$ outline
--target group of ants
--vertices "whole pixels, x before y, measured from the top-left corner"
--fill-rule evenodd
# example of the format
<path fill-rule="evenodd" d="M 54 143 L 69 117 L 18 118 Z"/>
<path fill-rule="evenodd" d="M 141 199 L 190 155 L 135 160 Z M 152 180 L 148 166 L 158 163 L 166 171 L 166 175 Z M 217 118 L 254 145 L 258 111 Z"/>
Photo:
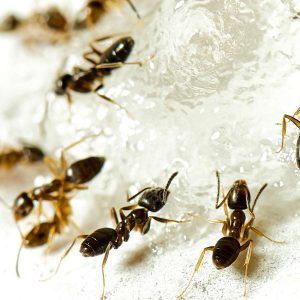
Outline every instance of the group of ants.
<path fill-rule="evenodd" d="M 0 155 L 0 167 L 9 169 L 22 162 L 33 163 L 44 161 L 54 177 L 50 182 L 21 193 L 15 199 L 11 208 L 15 222 L 22 238 L 22 242 L 18 252 L 16 264 L 16 273 L 20 278 L 19 265 L 20 252 L 23 247 L 33 248 L 48 244 L 50 246 L 54 236 L 63 232 L 66 226 L 78 227 L 72 219 L 72 208 L 70 202 L 74 195 L 74 191 L 87 189 L 86 184 L 96 177 L 101 172 L 106 160 L 104 156 L 92 156 L 76 161 L 69 165 L 65 158 L 65 152 L 83 142 L 92 136 L 87 136 L 63 148 L 58 161 L 45 154 L 38 146 L 25 145 L 17 149 L 4 149 Z M 118 214 L 115 208 L 111 208 L 111 215 L 115 224 L 115 228 L 100 228 L 89 234 L 80 234 L 74 239 L 61 258 L 55 271 L 48 279 L 56 274 L 63 260 L 71 250 L 78 239 L 84 239 L 79 250 L 84 257 L 90 257 L 104 254 L 102 265 L 102 287 L 101 300 L 105 297 L 105 278 L 104 271 L 108 256 L 112 248 L 116 249 L 129 240 L 131 231 L 136 230 L 145 235 L 150 229 L 152 220 L 163 223 L 173 222 L 178 223 L 188 222 L 192 220 L 176 220 L 163 218 L 148 214 L 159 212 L 165 205 L 170 193 L 169 187 L 179 172 L 175 172 L 170 177 L 164 187 L 145 187 L 132 196 L 127 195 L 127 202 L 131 202 L 138 197 L 136 204 L 127 205 L 119 209 Z M 241 252 L 247 250 L 245 262 L 244 287 L 244 296 L 247 292 L 246 285 L 249 264 L 253 248 L 253 241 L 250 236 L 251 232 L 278 243 L 253 226 L 255 218 L 254 209 L 260 196 L 267 184 L 262 185 L 253 202 L 246 181 L 241 179 L 235 181 L 227 193 L 220 196 L 221 185 L 219 174 L 217 170 L 217 194 L 215 208 L 218 209 L 223 206 L 225 220 L 211 220 L 210 223 L 219 223 L 223 225 L 222 230 L 223 237 L 217 241 L 216 245 L 204 248 L 199 257 L 191 277 L 178 298 L 182 298 L 190 285 L 195 274 L 198 270 L 206 252 L 212 251 L 212 260 L 217 269 L 222 269 L 231 265 L 238 257 Z M 73 73 L 65 74 L 56 79 L 55 95 L 65 95 L 68 102 L 72 103 L 70 90 L 80 93 L 87 93 L 94 92 L 104 99 L 114 104 L 118 105 L 114 100 L 104 95 L 99 94 L 98 90 L 103 87 L 103 78 L 111 73 L 112 69 L 120 67 L 125 64 L 142 64 L 142 62 L 126 62 L 134 45 L 133 37 L 127 36 L 118 39 L 102 52 L 91 43 L 89 52 L 84 53 L 83 57 L 93 66 L 88 69 L 74 68 Z M 28 18 L 23 20 L 14 15 L 8 16 L 0 26 L 1 31 L 14 31 L 28 25 L 34 19 L 41 26 L 46 26 L 51 31 L 58 33 L 65 33 L 70 26 L 65 16 L 57 8 L 51 7 L 46 12 L 36 13 Z M 108 8 L 105 0 L 87 0 L 86 4 L 72 25 L 73 30 L 88 28 L 95 25 Z M 300 106 L 293 115 L 284 114 L 282 122 L 282 136 L 281 151 L 283 147 L 286 133 L 287 121 L 291 122 L 300 129 L 300 122 L 296 117 L 300 112 Z M 37 211 L 38 221 L 29 232 L 23 235 L 18 223 L 31 215 L 33 211 Z M 44 202 L 48 202 L 53 208 L 53 216 L 46 221 L 40 221 Z M 296 163 L 300 170 L 300 134 L 296 144 Z M 126 1 L 140 19 L 140 15 L 130 0 Z M 98 42 L 111 37 L 107 36 L 93 41 Z M 246 211 L 250 214 L 250 219 L 246 221 Z"/>

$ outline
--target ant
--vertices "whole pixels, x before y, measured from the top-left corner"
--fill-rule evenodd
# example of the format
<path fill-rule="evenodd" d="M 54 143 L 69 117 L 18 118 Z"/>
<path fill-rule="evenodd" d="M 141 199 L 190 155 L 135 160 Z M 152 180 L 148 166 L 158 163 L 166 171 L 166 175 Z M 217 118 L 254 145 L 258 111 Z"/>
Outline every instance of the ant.
<path fill-rule="evenodd" d="M 41 212 L 41 201 L 51 201 L 54 208 L 55 213 L 51 222 L 38 223 L 31 231 L 24 236 L 20 231 L 22 238 L 22 242 L 18 253 L 16 267 L 16 272 L 19 277 L 18 265 L 20 253 L 23 246 L 29 248 L 44 245 L 47 241 L 49 246 L 55 233 L 60 233 L 66 225 L 71 224 L 78 229 L 77 225 L 70 219 L 71 210 L 69 193 L 74 190 L 81 190 L 86 188 L 83 184 L 87 183 L 95 177 L 101 170 L 105 162 L 105 158 L 94 156 L 79 160 L 67 166 L 64 156 L 64 152 L 80 143 L 88 137 L 84 137 L 78 141 L 66 147 L 61 151 L 60 162 L 60 166 L 56 168 L 56 162 L 50 158 L 46 158 L 48 163 L 49 168 L 56 177 L 49 183 L 33 189 L 29 192 L 22 192 L 15 200 L 13 207 L 14 218 L 16 222 L 28 216 L 34 208 L 34 201 L 39 201 L 39 216 Z"/>
<path fill-rule="evenodd" d="M 220 180 L 219 173 L 216 172 L 218 183 L 218 190 L 215 208 L 218 209 L 223 205 L 226 220 L 211 220 L 210 223 L 219 223 L 223 224 L 222 233 L 225 236 L 218 240 L 215 246 L 210 246 L 203 249 L 195 266 L 194 271 L 187 285 L 181 293 L 176 297 L 182 298 L 190 285 L 195 274 L 199 268 L 206 252 L 208 251 L 212 251 L 212 259 L 214 264 L 217 269 L 222 269 L 231 265 L 238 257 L 241 251 L 247 250 L 246 261 L 245 259 L 244 292 L 244 296 L 246 296 L 247 291 L 246 287 L 247 281 L 248 268 L 250 261 L 253 248 L 253 241 L 250 237 L 250 231 L 252 231 L 259 236 L 264 237 L 273 242 L 278 243 L 282 243 L 284 242 L 275 241 L 267 236 L 256 228 L 253 225 L 255 218 L 254 211 L 258 198 L 267 186 L 265 183 L 260 189 L 251 207 L 251 195 L 245 180 L 236 180 L 222 201 L 219 204 L 220 186 Z M 247 223 L 244 210 L 248 210 L 251 217 Z M 228 207 L 233 211 L 229 217 Z"/>
<path fill-rule="evenodd" d="M 106 11 L 109 10 L 110 5 L 109 4 L 107 0 L 88 0 L 84 7 L 82 8 L 77 17 L 74 24 L 74 29 L 83 29 L 90 28 L 95 25 Z M 142 19 L 141 18 L 138 12 L 133 4 L 130 0 L 126 0 L 126 1 L 134 12 L 136 13 L 138 19 Z"/>
<path fill-rule="evenodd" d="M 78 239 L 84 239 L 80 247 L 80 251 L 84 257 L 91 257 L 104 254 L 102 265 L 102 280 L 103 284 L 102 295 L 102 299 L 104 299 L 105 287 L 105 279 L 104 270 L 108 257 L 109 253 L 112 248 L 117 249 L 121 246 L 123 242 L 127 242 L 130 237 L 130 233 L 133 229 L 140 231 L 144 235 L 149 231 L 152 219 L 158 222 L 165 223 L 174 222 L 178 223 L 187 222 L 186 220 L 172 220 L 148 215 L 149 212 L 158 212 L 166 203 L 170 192 L 168 188 L 178 172 L 172 174 L 164 188 L 158 187 L 148 187 L 143 189 L 136 194 L 127 199 L 127 201 L 131 201 L 139 195 L 141 194 L 137 204 L 132 205 L 120 208 L 119 213 L 121 220 L 119 220 L 116 210 L 112 207 L 111 214 L 116 225 L 115 229 L 111 228 L 102 228 L 98 229 L 89 235 L 78 235 L 73 241 L 61 258 L 55 272 L 51 277 L 57 273 L 62 261 L 68 254 Z M 130 213 L 126 216 L 123 211 L 130 211 Z"/>
<path fill-rule="evenodd" d="M 42 162 L 45 156 L 44 152 L 39 148 L 36 146 L 31 146 L 27 145 L 29 146 L 24 146 L 20 149 L 6 149 L 1 153 L 0 154 L 0 168 L 6 169 L 10 169 L 14 167 L 19 163 L 21 162 L 30 163 Z"/>
<path fill-rule="evenodd" d="M 97 93 L 99 89 L 103 88 L 103 80 L 105 76 L 110 74 L 112 68 L 117 68 L 125 64 L 137 64 L 142 65 L 142 62 L 125 62 L 131 52 L 134 45 L 134 40 L 128 36 L 119 39 L 103 52 L 100 51 L 90 42 L 91 52 L 84 53 L 83 57 L 94 66 L 86 70 L 76 67 L 75 66 L 73 74 L 64 74 L 57 79 L 55 83 L 55 95 L 66 95 L 69 105 L 72 101 L 70 90 L 80 93 L 87 93 L 94 92 L 99 97 L 116 105 L 122 109 L 125 109 L 113 100 L 105 95 Z M 94 40 L 95 43 L 110 38 L 113 36 L 107 36 Z M 99 59 L 99 62 L 89 56 L 94 53 Z"/>
<path fill-rule="evenodd" d="M 68 38 L 69 29 L 69 25 L 67 19 L 60 10 L 56 7 L 49 7 L 46 11 L 36 12 L 26 18 L 22 19 L 17 16 L 13 14 L 7 16 L 2 22 L 0 26 L 0 31 L 6 32 L 15 31 L 27 27 L 30 34 L 29 40 L 35 40 L 35 35 L 39 39 L 42 35 L 44 39 L 46 37 L 51 42 L 56 42 Z M 43 32 L 39 32 L 40 29 Z"/>
<path fill-rule="evenodd" d="M 280 152 L 283 148 L 284 142 L 284 138 L 286 134 L 286 119 L 288 119 L 290 121 L 300 129 L 300 121 L 295 118 L 296 115 L 300 114 L 300 106 L 293 115 L 294 116 L 292 116 L 285 114 L 284 114 L 282 122 L 282 138 L 281 147 L 278 152 Z M 297 140 L 296 149 L 296 162 L 299 169 L 300 167 L 300 149 L 299 151 L 300 145 L 300 135 L 299 135 Z"/>
<path fill-rule="evenodd" d="M 19 262 L 21 251 L 23 247 L 28 248 L 33 248 L 45 245 L 47 242 L 48 246 L 48 250 L 49 250 L 53 238 L 55 234 L 59 234 L 63 231 L 64 227 L 70 224 L 76 229 L 79 230 L 78 226 L 76 224 L 70 217 L 72 213 L 72 210 L 69 201 L 71 199 L 64 196 L 58 200 L 60 201 L 55 204 L 55 213 L 51 221 L 41 222 L 36 225 L 24 236 L 22 236 L 22 242 L 18 251 L 16 263 L 16 273 L 18 277 L 20 277 L 19 266 Z"/>
<path fill-rule="evenodd" d="M 38 200 L 39 206 L 39 213 L 41 210 L 41 201 L 54 201 L 58 202 L 65 197 L 65 194 L 69 194 L 71 191 L 76 190 L 87 189 L 83 184 L 88 182 L 94 178 L 102 169 L 106 158 L 98 156 L 92 156 L 77 161 L 68 166 L 64 156 L 64 153 L 71 148 L 77 145 L 91 136 L 87 136 L 77 141 L 62 149 L 60 157 L 60 165 L 58 166 L 56 162 L 50 157 L 46 157 L 45 160 L 49 169 L 55 177 L 51 182 L 38 187 L 34 188 L 28 192 L 23 192 L 16 197 L 12 207 L 14 218 L 16 222 L 28 216 L 34 208 L 34 202 Z"/>

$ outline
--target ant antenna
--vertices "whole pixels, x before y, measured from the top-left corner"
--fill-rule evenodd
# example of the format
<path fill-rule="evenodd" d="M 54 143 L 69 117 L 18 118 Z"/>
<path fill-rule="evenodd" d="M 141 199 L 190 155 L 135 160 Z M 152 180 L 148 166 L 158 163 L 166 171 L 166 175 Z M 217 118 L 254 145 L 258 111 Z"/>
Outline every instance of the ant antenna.
<path fill-rule="evenodd" d="M 19 260 L 21 252 L 22 249 L 24 244 L 24 240 L 22 236 L 22 242 L 19 248 L 17 256 L 16 264 L 15 271 L 16 269 L 16 274 L 18 278 L 21 278 L 19 270 Z"/>
<path fill-rule="evenodd" d="M 163 191 L 163 202 L 166 202 L 167 200 L 167 195 L 168 189 L 170 185 L 173 180 L 178 174 L 178 172 L 176 172 L 172 174 L 167 183 Z"/>
<path fill-rule="evenodd" d="M 136 13 L 138 19 L 141 19 L 141 17 L 138 12 L 137 10 L 131 1 L 132 0 L 126 0 L 126 1 L 134 12 Z"/>
<path fill-rule="evenodd" d="M 250 210 L 250 205 L 248 206 L 250 211 L 253 213 L 254 208 L 259 197 L 263 191 L 267 186 L 269 184 L 265 183 L 261 188 L 258 193 L 255 199 L 251 209 Z"/>

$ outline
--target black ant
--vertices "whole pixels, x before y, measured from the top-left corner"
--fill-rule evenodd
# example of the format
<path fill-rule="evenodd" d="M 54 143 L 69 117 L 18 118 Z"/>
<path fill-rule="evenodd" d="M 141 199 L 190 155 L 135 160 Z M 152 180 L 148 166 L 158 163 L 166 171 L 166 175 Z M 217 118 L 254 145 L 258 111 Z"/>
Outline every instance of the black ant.
<path fill-rule="evenodd" d="M 130 236 L 130 232 L 134 229 L 139 231 L 144 235 L 149 231 L 152 219 L 158 222 L 167 223 L 172 222 L 181 223 L 187 221 L 172 220 L 148 215 L 148 212 L 157 212 L 164 206 L 170 193 L 168 189 L 178 172 L 172 174 L 164 188 L 158 187 L 155 188 L 151 187 L 144 188 L 136 194 L 127 199 L 129 202 L 141 194 L 137 204 L 119 208 L 120 221 L 118 217 L 115 208 L 112 208 L 111 213 L 116 225 L 116 229 L 110 228 L 101 228 L 88 235 L 80 235 L 75 238 L 69 247 L 61 258 L 54 275 L 56 274 L 62 261 L 68 254 L 78 239 L 84 239 L 81 245 L 80 251 L 84 257 L 91 257 L 104 254 L 102 265 L 102 278 L 103 282 L 102 299 L 104 299 L 105 281 L 104 270 L 108 257 L 109 253 L 112 248 L 116 249 L 120 247 L 123 242 L 127 242 Z M 125 210 L 130 212 L 126 217 L 124 213 Z"/>
<path fill-rule="evenodd" d="M 137 64 L 142 65 L 142 62 L 125 62 L 131 52 L 134 45 L 134 40 L 130 37 L 122 37 L 115 42 L 103 52 L 99 51 L 92 43 L 90 44 L 92 51 L 86 53 L 82 56 L 94 66 L 86 70 L 79 68 L 75 68 L 73 74 L 64 74 L 57 79 L 55 85 L 55 91 L 56 95 L 66 95 L 69 105 L 72 101 L 70 91 L 74 91 L 80 93 L 86 93 L 95 92 L 99 97 L 116 105 L 123 109 L 125 109 L 110 98 L 105 95 L 97 93 L 99 89 L 103 88 L 103 84 L 104 76 L 109 75 L 112 68 L 117 68 L 125 64 Z M 112 37 L 110 35 L 105 37 L 94 40 L 95 43 Z M 95 54 L 99 59 L 98 61 L 90 57 L 91 54 Z"/>
<path fill-rule="evenodd" d="M 90 28 L 95 25 L 104 14 L 108 11 L 110 6 L 109 1 L 105 0 L 88 0 L 84 7 L 82 8 L 77 17 L 74 24 L 74 29 L 83 29 Z M 140 19 L 140 16 L 138 12 L 133 4 L 130 0 L 126 0 L 126 2 L 130 5 L 131 9 L 135 12 L 138 18 Z"/>
<path fill-rule="evenodd" d="M 278 152 L 280 152 L 283 148 L 284 142 L 284 138 L 286 134 L 286 119 L 288 119 L 290 121 L 300 129 L 300 121 L 295 118 L 296 115 L 300 114 L 300 106 L 293 115 L 294 116 L 292 116 L 285 114 L 284 114 L 282 122 L 282 138 L 281 147 Z M 300 145 L 300 135 L 298 136 L 296 147 L 296 162 L 299 169 L 300 167 L 300 155 L 299 151 Z"/>
<path fill-rule="evenodd" d="M 18 164 L 22 162 L 29 163 L 34 163 L 43 161 L 45 155 L 44 153 L 39 147 L 35 146 L 31 146 L 27 145 L 29 146 L 24 146 L 20 149 L 4 149 L 0 154 L 0 168 L 6 169 L 10 169 L 14 167 Z"/>
<path fill-rule="evenodd" d="M 38 187 L 34 188 L 28 192 L 23 192 L 15 198 L 12 208 L 14 216 L 16 222 L 28 216 L 34 208 L 34 203 L 36 200 L 39 204 L 39 214 L 41 210 L 41 201 L 54 201 L 58 202 L 65 197 L 65 194 L 69 194 L 71 191 L 85 189 L 87 188 L 83 184 L 88 182 L 94 178 L 101 170 L 105 162 L 105 157 L 93 156 L 83 159 L 77 161 L 68 166 L 65 159 L 64 154 L 66 151 L 82 142 L 89 137 L 85 137 L 61 150 L 60 163 L 59 167 L 54 160 L 47 156 L 45 160 L 50 170 L 53 174 L 55 178 L 51 182 Z"/>
<path fill-rule="evenodd" d="M 69 193 L 75 190 L 87 189 L 83 184 L 87 183 L 95 177 L 101 170 L 105 162 L 105 158 L 94 156 L 79 160 L 67 166 L 64 156 L 64 152 L 74 146 L 80 143 L 88 137 L 86 137 L 66 147 L 61 151 L 60 166 L 56 168 L 56 162 L 50 158 L 47 158 L 49 168 L 56 177 L 49 183 L 33 189 L 29 192 L 23 192 L 16 198 L 13 207 L 14 218 L 16 222 L 28 216 L 34 208 L 34 202 L 38 200 L 39 206 L 39 216 L 41 213 L 41 201 L 51 201 L 54 208 L 55 213 L 51 222 L 38 223 L 31 231 L 24 236 L 21 232 L 22 242 L 17 258 L 16 271 L 19 277 L 18 265 L 20 252 L 23 246 L 29 248 L 40 246 L 46 243 L 50 244 L 53 237 L 56 233 L 60 233 L 66 225 L 71 224 L 75 227 L 78 228 L 74 221 L 70 217 L 72 210 L 71 210 Z"/>
<path fill-rule="evenodd" d="M 249 189 L 245 180 L 236 180 L 222 201 L 219 204 L 220 186 L 219 172 L 216 172 L 218 183 L 218 190 L 215 208 L 218 209 L 223 205 L 226 220 L 211 220 L 210 223 L 219 223 L 223 224 L 222 233 L 225 236 L 218 240 L 215 246 L 210 246 L 203 249 L 196 264 L 194 271 L 187 285 L 184 289 L 178 296 L 178 298 L 182 298 L 190 285 L 195 274 L 199 268 L 206 252 L 208 251 L 212 251 L 212 260 L 217 269 L 222 269 L 231 265 L 238 257 L 241 252 L 247 249 L 247 253 L 245 262 L 244 291 L 244 297 L 247 291 L 246 286 L 247 280 L 248 268 L 250 261 L 253 248 L 253 241 L 250 237 L 250 231 L 251 231 L 260 236 L 264 237 L 273 242 L 282 243 L 282 242 L 275 241 L 270 238 L 253 226 L 255 218 L 254 211 L 258 198 L 267 186 L 267 184 L 264 184 L 259 191 L 251 207 L 251 198 Z M 244 210 L 247 209 L 251 216 L 250 220 L 246 223 L 246 216 Z M 233 210 L 229 217 L 228 208 Z"/>

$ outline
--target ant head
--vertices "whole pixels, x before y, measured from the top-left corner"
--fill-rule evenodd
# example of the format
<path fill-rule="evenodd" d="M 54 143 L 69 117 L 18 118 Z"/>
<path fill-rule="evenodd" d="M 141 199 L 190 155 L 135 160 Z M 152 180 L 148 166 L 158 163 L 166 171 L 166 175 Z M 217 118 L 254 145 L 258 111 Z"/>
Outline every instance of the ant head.
<path fill-rule="evenodd" d="M 29 162 L 36 162 L 41 161 L 43 160 L 45 155 L 43 151 L 40 149 L 36 147 L 32 146 L 26 146 L 23 148 L 23 152 L 26 158 Z"/>
<path fill-rule="evenodd" d="M 44 20 L 47 26 L 52 30 L 61 31 L 65 31 L 67 27 L 67 21 L 64 15 L 55 7 L 50 7 L 43 15 Z"/>
<path fill-rule="evenodd" d="M 34 207 L 34 204 L 32 200 L 26 192 L 24 192 L 19 195 L 16 198 L 13 205 L 13 212 L 15 220 L 18 221 L 26 217 L 30 214 Z"/>
<path fill-rule="evenodd" d="M 68 86 L 70 81 L 72 81 L 73 76 L 69 74 L 65 74 L 61 76 L 56 80 L 55 87 L 55 91 L 56 95 L 64 95 Z"/>
<path fill-rule="evenodd" d="M 150 211 L 155 212 L 159 211 L 166 203 L 168 197 L 170 193 L 168 189 L 171 183 L 175 177 L 178 173 L 178 172 L 173 173 L 167 183 L 165 188 L 159 188 L 161 187 L 154 188 L 150 188 L 144 191 L 141 197 L 138 202 L 138 206 L 139 205 L 146 208 Z"/>
<path fill-rule="evenodd" d="M 16 16 L 12 14 L 7 16 L 6 16 L 2 22 L 1 21 L 0 27 L 0 31 L 7 32 L 15 30 L 20 26 L 21 22 L 21 20 Z"/>
<path fill-rule="evenodd" d="M 170 193 L 169 191 L 159 187 L 155 188 L 151 188 L 145 191 L 142 195 L 138 202 L 139 206 L 147 208 L 149 211 L 156 212 L 160 210 L 166 203 L 168 197 Z M 164 196 L 165 193 L 165 198 Z"/>
<path fill-rule="evenodd" d="M 234 209 L 242 210 L 247 209 L 248 206 L 250 202 L 250 193 L 247 184 L 245 180 L 240 179 L 235 181 L 229 193 L 228 200 L 228 208 L 236 210 Z"/>

